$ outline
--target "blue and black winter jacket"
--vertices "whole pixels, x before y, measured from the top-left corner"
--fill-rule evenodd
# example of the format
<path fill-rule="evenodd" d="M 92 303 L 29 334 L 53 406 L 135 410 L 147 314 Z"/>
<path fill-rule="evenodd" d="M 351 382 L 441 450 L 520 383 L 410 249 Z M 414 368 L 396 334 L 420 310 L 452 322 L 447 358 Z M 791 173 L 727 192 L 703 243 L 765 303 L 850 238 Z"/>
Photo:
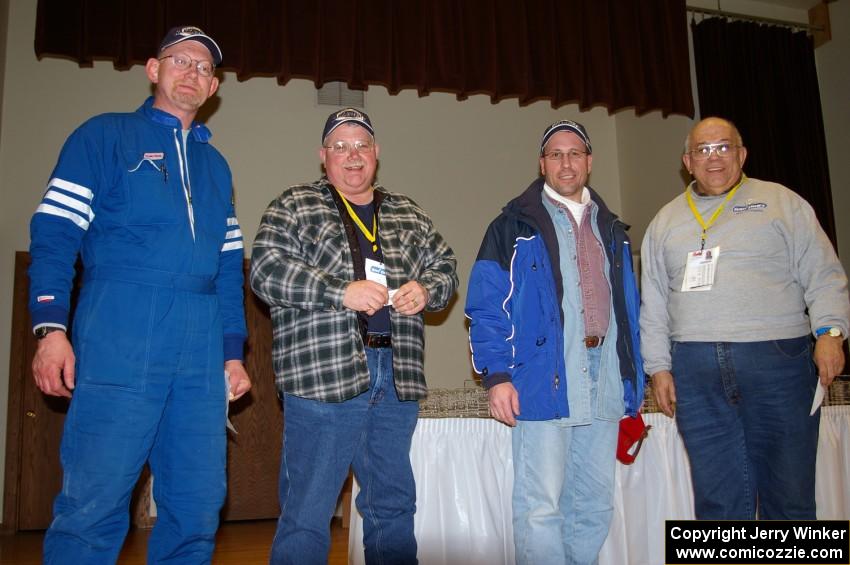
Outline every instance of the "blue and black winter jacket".
<path fill-rule="evenodd" d="M 556 380 L 569 384 L 570 379 L 566 372 L 563 348 L 564 315 L 575 315 L 562 310 L 563 290 L 557 238 L 554 225 L 543 205 L 541 194 L 544 182 L 542 177 L 531 184 L 526 191 L 510 202 L 488 228 L 471 273 L 465 310 L 470 322 L 470 342 L 474 370 L 482 376 L 486 389 L 503 382 L 513 382 L 518 391 L 521 409 L 520 420 L 546 420 L 569 416 L 566 386 L 556 386 Z M 644 390 L 644 378 L 640 356 L 638 315 L 640 299 L 632 266 L 631 247 L 626 231 L 628 227 L 610 211 L 599 196 L 591 189 L 591 197 L 598 207 L 598 228 L 610 265 L 609 279 L 614 313 L 618 329 L 616 347 L 623 387 L 626 414 L 634 415 L 640 407 Z"/>

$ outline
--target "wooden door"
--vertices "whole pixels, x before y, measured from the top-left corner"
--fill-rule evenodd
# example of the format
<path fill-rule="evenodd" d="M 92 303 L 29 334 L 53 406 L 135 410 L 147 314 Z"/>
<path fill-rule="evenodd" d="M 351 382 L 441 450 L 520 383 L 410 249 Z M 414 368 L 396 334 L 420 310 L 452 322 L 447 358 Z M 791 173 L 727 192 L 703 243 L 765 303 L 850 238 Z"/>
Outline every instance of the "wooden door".
<path fill-rule="evenodd" d="M 10 358 L 10 373 L 6 467 L 6 488 L 4 502 L 4 526 L 10 523 L 11 512 L 16 513 L 15 528 L 20 530 L 43 529 L 49 525 L 52 515 L 52 500 L 61 487 L 61 475 L 59 460 L 59 447 L 64 420 L 69 404 L 67 399 L 43 395 L 34 385 L 30 364 L 36 347 L 36 341 L 30 330 L 31 322 L 27 306 L 28 294 L 28 279 L 26 271 L 29 264 L 28 254 L 19 252 L 15 258 L 13 321 Z M 9 483 L 17 483 L 17 489 L 8 489 Z"/>
<path fill-rule="evenodd" d="M 68 400 L 44 395 L 35 386 L 31 371 L 31 362 L 36 346 L 28 310 L 28 252 L 16 252 L 10 366 L 4 507 L 2 529 L 7 530 L 46 529 L 52 518 L 52 501 L 61 488 L 61 467 L 59 461 L 59 448 Z M 226 520 L 273 518 L 278 516 L 277 481 L 281 447 L 282 415 L 274 387 L 271 365 L 271 326 L 268 309 L 251 292 L 246 283 L 246 313 L 249 335 L 246 363 L 254 387 L 251 392 L 231 406 L 231 419 L 239 434 L 228 434 L 228 495 L 222 517 Z M 145 526 L 152 524 L 148 511 L 147 477 L 143 473 L 134 501 L 133 520 L 136 525 Z"/>
<path fill-rule="evenodd" d="M 252 382 L 252 392 L 231 405 L 230 419 L 238 433 L 228 432 L 228 494 L 222 516 L 222 520 L 239 520 L 277 518 L 279 511 L 277 489 L 282 437 L 282 408 L 277 396 L 271 362 L 272 331 L 268 307 L 253 294 L 246 282 L 245 299 L 246 320 L 249 334 L 245 361 L 247 370 Z"/>

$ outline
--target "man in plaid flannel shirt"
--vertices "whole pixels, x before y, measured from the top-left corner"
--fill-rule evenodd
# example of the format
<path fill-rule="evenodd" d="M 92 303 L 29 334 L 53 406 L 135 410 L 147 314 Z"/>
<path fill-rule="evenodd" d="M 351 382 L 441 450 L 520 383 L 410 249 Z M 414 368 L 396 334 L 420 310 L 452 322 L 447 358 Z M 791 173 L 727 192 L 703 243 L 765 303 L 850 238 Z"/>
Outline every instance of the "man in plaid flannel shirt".
<path fill-rule="evenodd" d="M 285 421 L 279 491 L 281 512 L 271 554 L 272 564 L 326 563 L 330 542 L 329 525 L 341 487 L 351 466 L 361 488 L 356 504 L 364 519 L 364 544 L 367 562 L 416 563 L 416 542 L 414 537 L 415 485 L 408 453 L 418 414 L 418 401 L 427 394 L 424 372 L 424 312 L 444 309 L 458 284 L 455 255 L 424 212 L 412 199 L 386 190 L 374 182 L 379 150 L 369 116 L 349 107 L 328 116 L 319 155 L 327 175 L 314 182 L 287 188 L 266 210 L 253 246 L 251 281 L 254 292 L 270 306 L 274 330 L 273 358 L 277 385 L 282 397 Z"/>

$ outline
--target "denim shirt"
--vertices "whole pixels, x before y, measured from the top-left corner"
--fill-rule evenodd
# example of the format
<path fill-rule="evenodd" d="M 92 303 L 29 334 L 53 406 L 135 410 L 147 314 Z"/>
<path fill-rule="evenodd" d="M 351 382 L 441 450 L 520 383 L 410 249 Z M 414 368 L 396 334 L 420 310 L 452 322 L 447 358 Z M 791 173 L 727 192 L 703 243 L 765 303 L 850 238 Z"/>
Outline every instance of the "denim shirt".
<path fill-rule="evenodd" d="M 618 370 L 618 359 L 616 350 L 617 334 L 617 322 L 611 305 L 609 328 L 603 346 L 598 381 L 594 383 L 589 372 L 588 353 L 584 341 L 584 320 L 580 313 L 583 306 L 576 249 L 577 244 L 572 222 L 566 217 L 567 212 L 543 197 L 542 201 L 554 224 L 560 252 L 560 270 L 563 282 L 564 344 L 565 365 L 568 380 L 567 395 L 570 416 L 562 419 L 562 423 L 577 425 L 590 424 L 593 418 L 618 421 L 624 413 L 623 386 Z M 598 229 L 597 219 L 598 207 L 594 202 L 589 202 L 584 221 L 592 221 L 593 232 L 598 241 L 602 241 Z M 606 279 L 610 288 L 610 266 L 607 257 L 605 267 Z"/>

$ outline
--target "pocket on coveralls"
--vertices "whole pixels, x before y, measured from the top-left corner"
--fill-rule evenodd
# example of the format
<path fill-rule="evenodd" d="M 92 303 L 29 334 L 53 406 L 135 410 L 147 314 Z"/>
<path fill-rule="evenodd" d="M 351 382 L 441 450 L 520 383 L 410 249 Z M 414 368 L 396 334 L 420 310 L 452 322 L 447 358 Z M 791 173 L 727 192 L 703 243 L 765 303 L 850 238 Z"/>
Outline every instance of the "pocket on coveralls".
<path fill-rule="evenodd" d="M 76 316 L 74 341 L 77 358 L 76 377 L 78 385 L 114 387 L 134 391 L 144 391 L 148 366 L 156 288 L 139 285 L 116 284 L 110 281 L 94 281 L 86 293 L 88 300 L 81 299 Z"/>

